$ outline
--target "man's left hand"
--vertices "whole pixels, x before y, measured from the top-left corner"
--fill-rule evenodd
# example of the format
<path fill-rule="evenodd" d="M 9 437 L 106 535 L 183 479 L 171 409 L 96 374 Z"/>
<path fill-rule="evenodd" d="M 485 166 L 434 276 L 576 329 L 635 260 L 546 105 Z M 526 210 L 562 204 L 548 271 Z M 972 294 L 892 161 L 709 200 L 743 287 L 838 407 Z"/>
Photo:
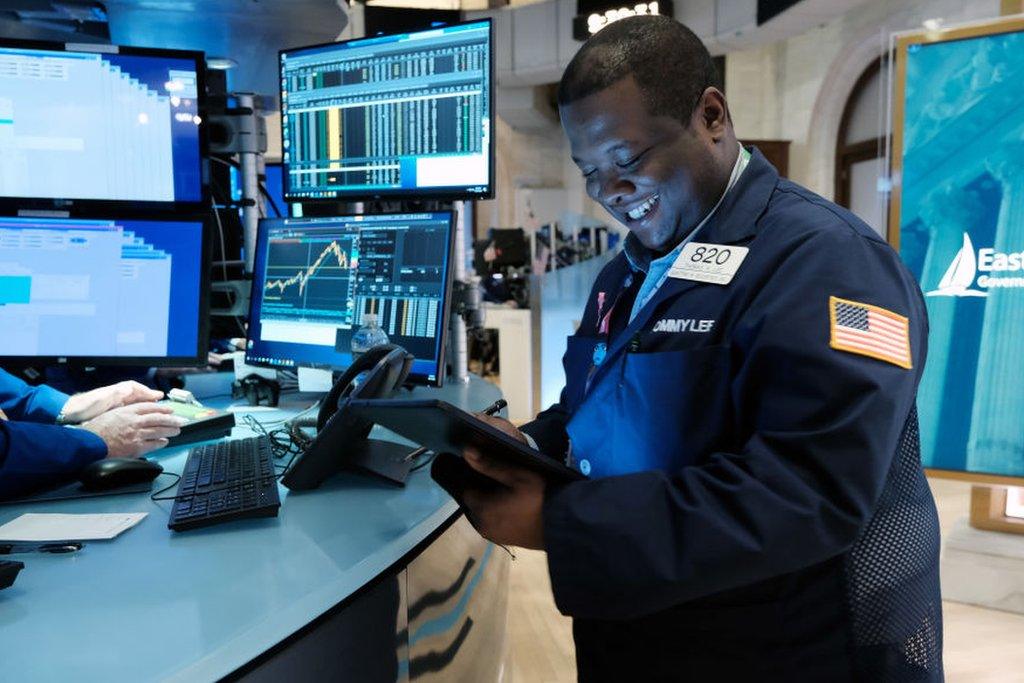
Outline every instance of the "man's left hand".
<path fill-rule="evenodd" d="M 91 391 L 71 396 L 65 405 L 62 412 L 65 421 L 71 423 L 81 423 L 92 419 L 110 410 L 123 406 L 141 402 L 150 402 L 160 400 L 164 396 L 162 392 L 151 389 L 138 382 L 132 381 L 125 381 L 115 384 L 98 388 Z"/>
<path fill-rule="evenodd" d="M 472 449 L 467 449 L 464 453 L 465 460 L 473 469 L 503 485 L 492 491 L 468 489 L 463 493 L 463 501 L 472 513 L 472 520 L 481 535 L 495 543 L 533 549 L 543 549 L 543 507 L 546 482 L 541 476 L 529 470 L 497 461 Z"/>

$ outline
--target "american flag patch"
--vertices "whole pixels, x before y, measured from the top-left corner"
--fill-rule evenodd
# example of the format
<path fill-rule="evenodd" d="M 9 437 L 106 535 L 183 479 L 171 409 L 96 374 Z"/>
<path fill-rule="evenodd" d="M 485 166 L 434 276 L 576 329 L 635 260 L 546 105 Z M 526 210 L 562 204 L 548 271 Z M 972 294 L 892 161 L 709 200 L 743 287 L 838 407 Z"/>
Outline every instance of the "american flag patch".
<path fill-rule="evenodd" d="M 829 300 L 831 336 L 830 346 L 835 349 L 872 357 L 908 369 L 912 367 L 909 339 L 909 323 L 907 318 L 880 307 L 831 296 Z"/>

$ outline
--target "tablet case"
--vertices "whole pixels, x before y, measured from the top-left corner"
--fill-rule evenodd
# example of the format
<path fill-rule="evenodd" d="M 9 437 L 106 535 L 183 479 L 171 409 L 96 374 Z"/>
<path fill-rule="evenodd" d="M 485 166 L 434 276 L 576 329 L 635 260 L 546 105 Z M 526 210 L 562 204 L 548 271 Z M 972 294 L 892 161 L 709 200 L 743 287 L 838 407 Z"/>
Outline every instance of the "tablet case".
<path fill-rule="evenodd" d="M 350 405 L 357 415 L 386 428 L 439 454 L 455 454 L 459 456 L 465 447 L 473 446 L 483 453 L 535 471 L 556 484 L 586 479 L 581 473 L 545 455 L 472 415 L 444 401 L 432 400 L 376 400 L 352 401 Z M 441 469 L 448 470 L 454 466 L 450 460 L 441 459 Z M 463 463 L 460 456 L 457 461 L 469 472 L 477 473 Z"/>

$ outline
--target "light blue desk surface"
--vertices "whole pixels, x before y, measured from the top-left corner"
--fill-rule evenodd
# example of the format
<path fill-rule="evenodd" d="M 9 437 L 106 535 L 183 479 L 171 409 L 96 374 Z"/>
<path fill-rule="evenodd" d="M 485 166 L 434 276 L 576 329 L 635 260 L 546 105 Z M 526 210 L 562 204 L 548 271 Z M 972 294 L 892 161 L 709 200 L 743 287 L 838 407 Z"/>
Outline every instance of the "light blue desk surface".
<path fill-rule="evenodd" d="M 282 504 L 278 518 L 240 521 L 177 534 L 166 528 L 171 502 L 152 502 L 146 493 L 0 508 L 0 525 L 25 512 L 149 512 L 140 524 L 112 541 L 90 543 L 73 555 L 24 554 L 12 557 L 26 563 L 14 586 L 0 593 L 0 660 L 3 680 L 143 681 L 148 680 L 207 681 L 226 675 L 269 649 L 360 589 L 405 556 L 458 511 L 455 502 L 430 479 L 428 467 L 412 474 L 404 490 L 358 474 L 340 473 L 316 491 L 292 493 L 280 487 Z M 435 397 L 477 411 L 501 396 L 498 388 L 474 376 L 469 384 L 413 391 L 413 398 Z M 188 446 L 151 455 L 169 471 L 181 473 Z M 286 412 L 252 412 L 262 423 L 287 416 Z M 249 429 L 237 426 L 233 436 L 249 436 Z M 161 475 L 156 484 L 165 485 L 173 478 Z"/>

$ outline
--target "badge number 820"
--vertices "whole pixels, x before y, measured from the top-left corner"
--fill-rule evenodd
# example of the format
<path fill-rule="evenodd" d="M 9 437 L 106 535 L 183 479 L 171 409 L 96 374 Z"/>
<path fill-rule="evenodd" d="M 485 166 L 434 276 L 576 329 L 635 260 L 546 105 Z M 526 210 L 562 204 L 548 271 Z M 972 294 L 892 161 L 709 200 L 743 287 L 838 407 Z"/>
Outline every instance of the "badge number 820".
<path fill-rule="evenodd" d="M 722 285 L 729 284 L 749 251 L 748 247 L 711 244 L 691 242 L 685 245 L 669 272 L 670 277 Z"/>

